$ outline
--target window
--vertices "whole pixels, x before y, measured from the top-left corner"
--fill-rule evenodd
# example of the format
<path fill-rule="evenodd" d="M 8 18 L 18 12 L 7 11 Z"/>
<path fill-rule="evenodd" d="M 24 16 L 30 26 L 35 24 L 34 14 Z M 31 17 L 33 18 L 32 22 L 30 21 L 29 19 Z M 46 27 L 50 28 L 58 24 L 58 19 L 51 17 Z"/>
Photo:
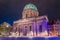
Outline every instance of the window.
<path fill-rule="evenodd" d="M 27 19 L 27 15 L 26 13 L 26 17 Z"/>
<path fill-rule="evenodd" d="M 42 25 L 40 25 L 39 28 L 39 32 L 42 32 Z"/>
<path fill-rule="evenodd" d="M 27 26 L 25 26 L 25 29 L 24 36 L 28 35 L 27 34 Z"/>
<path fill-rule="evenodd" d="M 24 37 L 25 36 L 27 35 L 27 29 L 25 29 Z"/>
<path fill-rule="evenodd" d="M 27 26 L 24 27 L 27 28 Z"/>
<path fill-rule="evenodd" d="M 32 31 L 32 26 L 30 26 L 30 31 Z"/>

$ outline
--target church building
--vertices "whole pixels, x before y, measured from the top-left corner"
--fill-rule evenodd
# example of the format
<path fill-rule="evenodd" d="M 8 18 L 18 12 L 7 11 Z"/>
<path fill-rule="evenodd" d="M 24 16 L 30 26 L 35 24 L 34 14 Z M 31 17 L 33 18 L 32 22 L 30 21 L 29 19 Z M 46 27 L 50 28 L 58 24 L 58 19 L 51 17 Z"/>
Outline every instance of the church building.
<path fill-rule="evenodd" d="M 25 36 L 48 36 L 47 25 L 48 19 L 46 15 L 40 16 L 39 17 L 39 13 L 37 7 L 33 4 L 29 3 L 31 4 L 26 4 L 23 10 L 22 15 L 22 19 L 20 19 L 16 21 L 13 22 L 13 31 L 12 35 L 18 36 L 22 36 L 20 37 Z"/>

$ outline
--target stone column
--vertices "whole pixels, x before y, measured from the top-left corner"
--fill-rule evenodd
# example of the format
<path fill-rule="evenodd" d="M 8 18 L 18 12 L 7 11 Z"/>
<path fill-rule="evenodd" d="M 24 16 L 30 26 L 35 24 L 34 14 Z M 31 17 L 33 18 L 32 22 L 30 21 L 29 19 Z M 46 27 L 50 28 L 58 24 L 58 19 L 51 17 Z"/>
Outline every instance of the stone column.
<path fill-rule="evenodd" d="M 13 32 L 16 32 L 16 25 L 14 23 L 13 28 Z"/>
<path fill-rule="evenodd" d="M 43 33 L 41 34 L 46 33 L 42 36 L 47 36 L 48 35 L 47 30 L 47 24 L 46 20 L 43 20 L 42 25 L 42 31 Z"/>
<path fill-rule="evenodd" d="M 17 32 L 16 33 L 18 37 L 19 35 L 19 25 L 17 25 Z"/>
<path fill-rule="evenodd" d="M 34 36 L 36 36 L 36 22 L 34 22 Z"/>
<path fill-rule="evenodd" d="M 39 27 L 39 24 L 37 22 L 37 36 L 41 36 L 40 35 L 39 29 L 40 31 Z"/>
<path fill-rule="evenodd" d="M 46 20 L 43 20 L 42 23 L 42 30 L 44 33 L 45 29 L 47 32 L 47 24 Z"/>
<path fill-rule="evenodd" d="M 20 37 L 20 25 L 18 25 L 18 31 Z"/>

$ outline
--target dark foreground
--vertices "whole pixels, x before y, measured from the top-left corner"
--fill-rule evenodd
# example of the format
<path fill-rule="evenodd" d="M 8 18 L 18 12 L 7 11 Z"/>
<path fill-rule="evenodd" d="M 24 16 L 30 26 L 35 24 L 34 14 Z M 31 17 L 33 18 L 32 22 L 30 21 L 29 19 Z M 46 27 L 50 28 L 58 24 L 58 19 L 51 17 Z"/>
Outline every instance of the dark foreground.
<path fill-rule="evenodd" d="M 27 37 L 0 37 L 0 40 L 60 40 L 60 37 L 51 37 L 47 38 L 41 37 L 35 37 L 31 38 Z"/>

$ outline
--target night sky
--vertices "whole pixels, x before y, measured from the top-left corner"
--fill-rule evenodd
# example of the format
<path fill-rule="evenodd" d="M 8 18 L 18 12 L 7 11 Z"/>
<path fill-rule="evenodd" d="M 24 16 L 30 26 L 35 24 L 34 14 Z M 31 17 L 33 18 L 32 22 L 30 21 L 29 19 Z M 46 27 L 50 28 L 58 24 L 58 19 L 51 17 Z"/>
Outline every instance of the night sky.
<path fill-rule="evenodd" d="M 13 21 L 20 19 L 21 19 L 23 9 L 25 5 L 31 3 L 36 5 L 41 16 L 42 15 L 47 15 L 49 19 L 60 19 L 60 0 L 0 0 L 0 24 L 4 22 L 7 22 L 11 24 L 13 23 Z"/>

